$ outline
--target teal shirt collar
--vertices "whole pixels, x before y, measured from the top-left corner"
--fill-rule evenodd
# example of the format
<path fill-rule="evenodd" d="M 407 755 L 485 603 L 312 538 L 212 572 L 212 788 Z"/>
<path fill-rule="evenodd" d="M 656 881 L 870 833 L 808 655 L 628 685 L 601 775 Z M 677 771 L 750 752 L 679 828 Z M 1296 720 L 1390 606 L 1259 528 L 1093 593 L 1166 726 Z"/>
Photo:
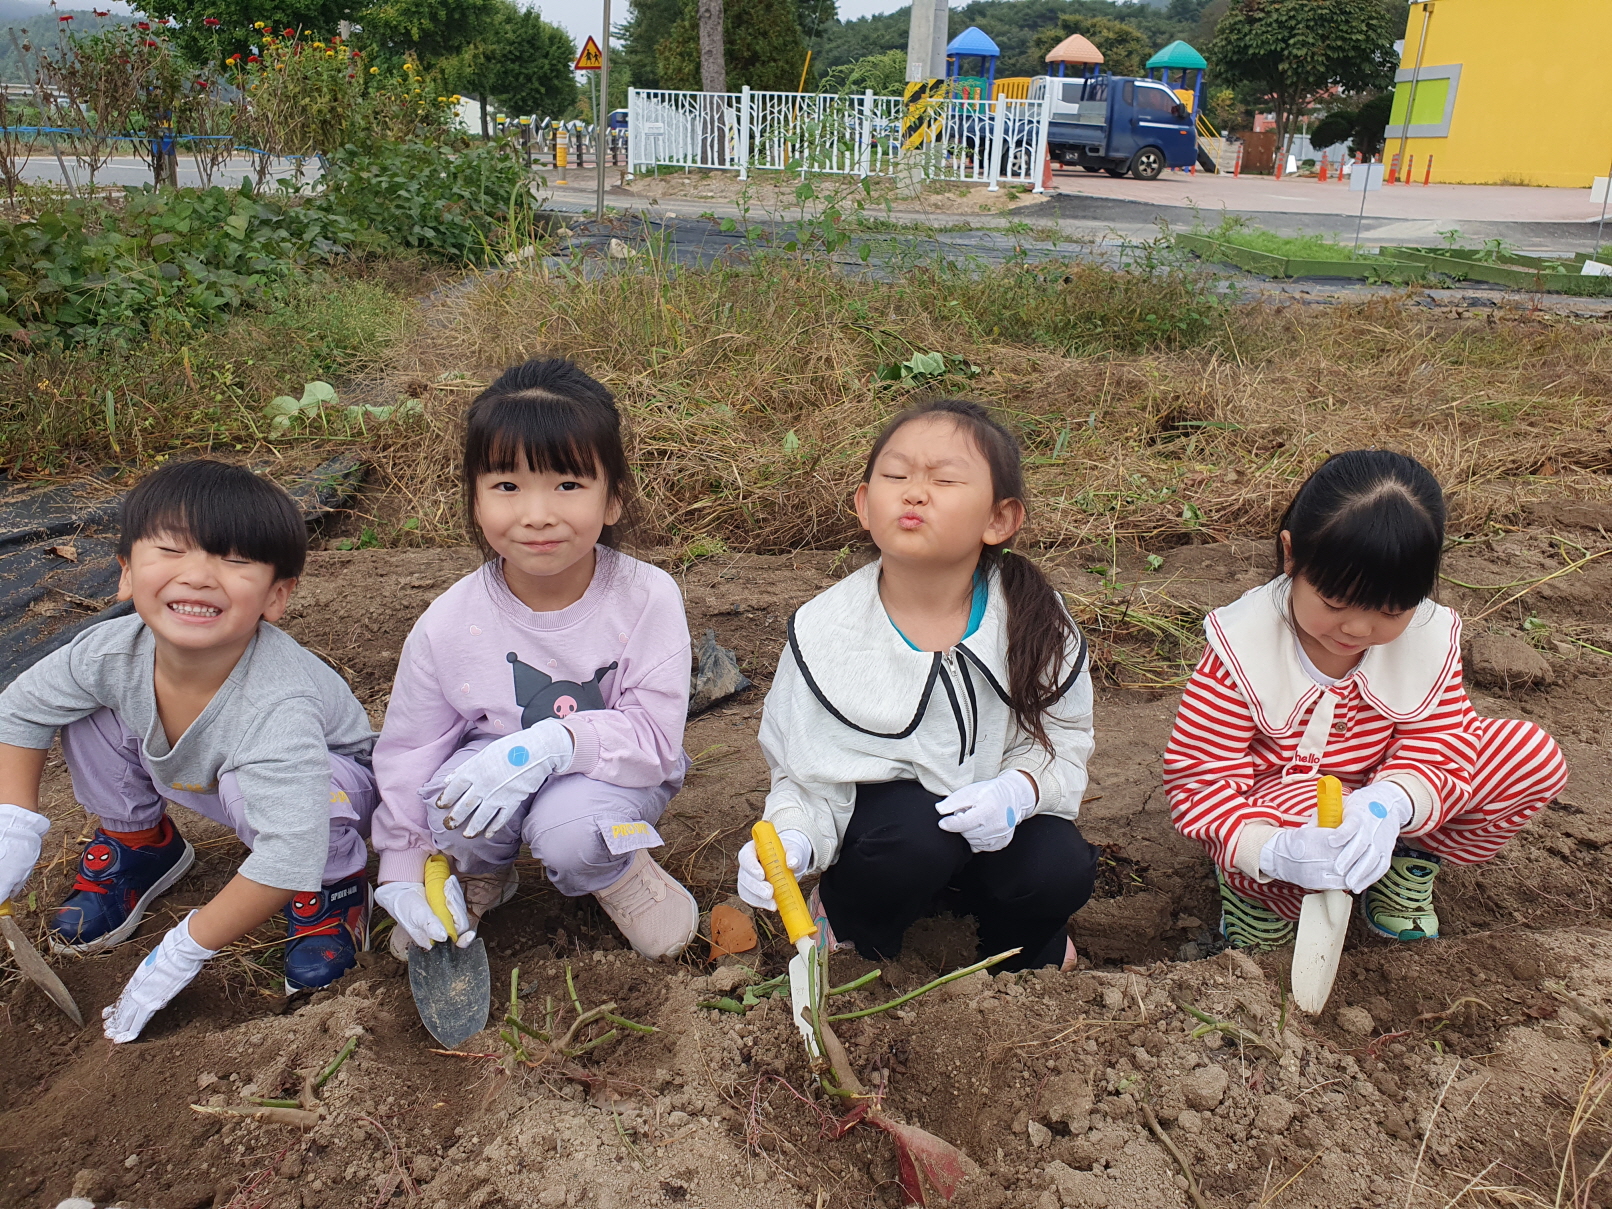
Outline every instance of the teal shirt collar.
<path fill-rule="evenodd" d="M 988 581 L 982 569 L 977 569 L 974 577 L 970 612 L 963 640 L 973 636 L 977 631 L 983 619 L 988 600 Z M 908 647 L 914 650 L 920 650 L 895 624 L 892 618 L 890 623 Z"/>

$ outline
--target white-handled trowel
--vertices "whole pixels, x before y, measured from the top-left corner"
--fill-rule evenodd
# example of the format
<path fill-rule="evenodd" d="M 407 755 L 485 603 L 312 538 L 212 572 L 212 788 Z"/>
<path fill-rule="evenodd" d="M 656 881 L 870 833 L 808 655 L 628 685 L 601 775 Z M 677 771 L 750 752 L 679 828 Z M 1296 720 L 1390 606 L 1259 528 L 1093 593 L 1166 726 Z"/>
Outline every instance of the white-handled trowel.
<path fill-rule="evenodd" d="M 1352 898 L 1346 890 L 1332 889 L 1307 894 L 1302 902 L 1291 969 L 1291 982 L 1295 1002 L 1304 1011 L 1312 1015 L 1320 1012 L 1326 1004 L 1335 979 L 1352 909 Z M 1342 784 L 1336 777 L 1322 776 L 1317 785 L 1317 826 L 1324 828 L 1336 828 L 1341 824 L 1343 812 Z"/>

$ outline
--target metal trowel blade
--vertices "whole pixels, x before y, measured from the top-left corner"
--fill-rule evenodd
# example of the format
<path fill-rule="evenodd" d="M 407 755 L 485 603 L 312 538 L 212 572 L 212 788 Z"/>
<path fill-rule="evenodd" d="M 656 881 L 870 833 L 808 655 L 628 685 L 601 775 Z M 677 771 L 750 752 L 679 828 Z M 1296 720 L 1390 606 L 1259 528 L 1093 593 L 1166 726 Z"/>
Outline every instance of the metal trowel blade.
<path fill-rule="evenodd" d="M 484 943 L 479 935 L 463 950 L 448 942 L 438 942 L 428 949 L 410 947 L 408 960 L 410 988 L 423 1024 L 443 1048 L 454 1049 L 487 1026 L 490 1013 L 491 994 L 490 971 Z"/>
<path fill-rule="evenodd" d="M 789 963 L 788 970 L 794 1019 L 804 1039 L 809 1057 L 815 1061 L 821 1057 L 821 1052 L 813 1025 L 807 1014 L 812 1007 L 809 961 L 814 960 L 816 955 L 811 952 L 816 937 L 809 936 L 802 939 L 800 945 L 804 952 L 799 952 Z"/>

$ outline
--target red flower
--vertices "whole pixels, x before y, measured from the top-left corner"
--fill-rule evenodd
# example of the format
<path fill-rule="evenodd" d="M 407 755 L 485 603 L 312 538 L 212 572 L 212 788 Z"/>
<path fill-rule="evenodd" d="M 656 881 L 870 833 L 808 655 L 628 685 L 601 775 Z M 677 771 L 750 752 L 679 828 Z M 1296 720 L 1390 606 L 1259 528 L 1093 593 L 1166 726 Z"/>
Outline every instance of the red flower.
<path fill-rule="evenodd" d="M 165 18 L 160 18 L 157 23 L 160 25 L 166 27 L 169 23 L 169 19 Z"/>
<path fill-rule="evenodd" d="M 145 43 L 146 46 L 150 48 L 156 48 L 160 45 L 157 41 L 151 40 L 147 40 Z"/>
<path fill-rule="evenodd" d="M 63 15 L 58 17 L 59 22 L 70 22 L 75 18 L 70 14 L 68 15 Z"/>
<path fill-rule="evenodd" d="M 247 58 L 247 63 L 255 63 L 260 62 L 260 56 L 252 55 Z"/>
<path fill-rule="evenodd" d="M 147 31 L 151 28 L 149 24 L 144 22 L 136 23 L 136 29 L 143 31 Z"/>
<path fill-rule="evenodd" d="M 218 27 L 221 23 L 220 19 L 212 17 L 203 18 L 203 24 L 210 27 Z"/>
<path fill-rule="evenodd" d="M 293 28 L 288 28 L 283 31 L 283 35 L 287 37 L 295 37 L 296 32 Z"/>

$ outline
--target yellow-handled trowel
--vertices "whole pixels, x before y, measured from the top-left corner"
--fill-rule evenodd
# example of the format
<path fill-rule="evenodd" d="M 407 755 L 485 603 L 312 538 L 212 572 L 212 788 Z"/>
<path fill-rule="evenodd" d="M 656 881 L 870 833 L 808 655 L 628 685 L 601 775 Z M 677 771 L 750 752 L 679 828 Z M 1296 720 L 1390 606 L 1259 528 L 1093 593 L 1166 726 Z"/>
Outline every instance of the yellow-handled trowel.
<path fill-rule="evenodd" d="M 816 928 L 794 875 L 788 866 L 785 851 L 773 824 L 764 820 L 753 825 L 751 832 L 758 860 L 774 893 L 780 917 L 790 940 L 798 950 L 788 966 L 793 1015 L 805 1041 L 808 1054 L 814 1063 L 823 1056 L 814 1024 L 814 1016 L 820 997 L 817 993 Z"/>
<path fill-rule="evenodd" d="M 1335 979 L 1347 931 L 1353 900 L 1346 890 L 1332 889 L 1307 894 L 1302 902 L 1291 969 L 1291 982 L 1295 1002 L 1305 1012 L 1317 1015 L 1325 1006 Z M 1341 824 L 1343 813 L 1342 784 L 1336 777 L 1322 776 L 1317 785 L 1317 825 L 1322 828 L 1336 828 Z"/>
<path fill-rule="evenodd" d="M 425 949 L 411 946 L 408 953 L 408 973 L 411 992 L 426 1030 L 445 1048 L 451 1050 L 487 1026 L 490 1010 L 490 969 L 483 939 L 477 935 L 465 949 L 457 948 L 458 931 L 446 902 L 445 884 L 452 871 L 447 857 L 439 853 L 427 858 L 424 874 L 424 887 L 428 905 L 447 930 L 449 939 Z"/>

